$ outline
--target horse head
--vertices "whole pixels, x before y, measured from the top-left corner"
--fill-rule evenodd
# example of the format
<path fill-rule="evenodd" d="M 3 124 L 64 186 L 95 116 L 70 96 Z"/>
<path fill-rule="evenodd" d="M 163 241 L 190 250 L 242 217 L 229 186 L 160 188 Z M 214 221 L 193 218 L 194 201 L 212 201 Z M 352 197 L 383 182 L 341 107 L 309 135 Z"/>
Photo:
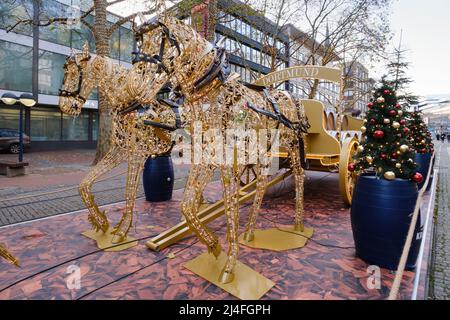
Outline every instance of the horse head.
<path fill-rule="evenodd" d="M 59 106 L 62 112 L 72 115 L 78 115 L 95 85 L 93 77 L 87 73 L 92 60 L 87 43 L 84 44 L 83 49 L 80 53 L 71 54 L 66 60 L 64 67 L 64 77 L 61 89 L 59 91 Z"/>

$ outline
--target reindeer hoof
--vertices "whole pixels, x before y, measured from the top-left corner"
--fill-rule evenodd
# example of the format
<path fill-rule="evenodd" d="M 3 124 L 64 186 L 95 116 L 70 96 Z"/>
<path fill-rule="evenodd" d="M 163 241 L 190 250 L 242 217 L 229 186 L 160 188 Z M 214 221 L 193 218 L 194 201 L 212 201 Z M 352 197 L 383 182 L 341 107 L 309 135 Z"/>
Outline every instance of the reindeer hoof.
<path fill-rule="evenodd" d="M 218 280 L 220 283 L 225 284 L 232 282 L 234 279 L 234 274 L 231 272 L 225 271 L 225 268 L 221 273 Z"/>
<path fill-rule="evenodd" d="M 123 232 L 119 231 L 117 229 L 111 234 L 114 234 L 113 239 L 112 237 L 111 243 L 116 244 L 122 243 L 122 242 L 126 241 L 127 237 Z"/>
<path fill-rule="evenodd" d="M 243 240 L 246 242 L 250 242 L 254 241 L 255 237 L 255 236 L 253 232 L 246 232 L 245 234 L 244 232 Z"/>
<path fill-rule="evenodd" d="M 222 251 L 222 249 L 220 243 L 217 243 L 214 247 L 210 248 L 210 251 L 217 259 Z"/>
<path fill-rule="evenodd" d="M 301 224 L 297 224 L 294 226 L 294 230 L 300 232 L 304 232 L 304 227 L 303 223 Z"/>

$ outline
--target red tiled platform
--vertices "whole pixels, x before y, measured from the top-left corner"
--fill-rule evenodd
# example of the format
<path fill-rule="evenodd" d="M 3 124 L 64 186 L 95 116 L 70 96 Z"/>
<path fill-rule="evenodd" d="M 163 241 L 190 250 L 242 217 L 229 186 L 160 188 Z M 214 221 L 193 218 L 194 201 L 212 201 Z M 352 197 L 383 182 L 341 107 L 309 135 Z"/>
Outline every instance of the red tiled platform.
<path fill-rule="evenodd" d="M 6 243 L 11 251 L 20 259 L 23 268 L 19 269 L 0 260 L 0 299 L 227 299 L 235 298 L 185 269 L 183 264 L 203 252 L 205 248 L 192 236 L 160 252 L 149 251 L 145 246 L 146 240 L 141 240 L 138 246 L 122 252 L 100 252 L 91 240 L 79 234 L 89 228 L 86 211 L 82 211 L 0 229 L 0 242 Z M 347 249 L 326 247 L 310 241 L 305 248 L 283 252 L 274 252 L 252 249 L 241 246 L 240 260 L 277 284 L 263 299 L 383 299 L 387 297 L 394 275 L 386 270 L 382 270 L 382 289 L 372 290 L 367 289 L 367 264 L 356 258 L 353 248 Z M 349 210 L 343 205 L 338 190 L 338 178 L 336 174 L 308 173 L 305 195 L 306 222 L 316 230 L 313 239 L 322 243 L 343 247 L 353 247 Z M 129 235 L 138 238 L 151 237 L 180 221 L 179 205 L 181 198 L 181 190 L 177 190 L 171 202 L 151 204 L 140 198 L 136 204 L 137 224 Z M 282 225 L 290 225 L 295 203 L 291 195 L 285 195 L 265 200 L 261 215 Z M 73 264 L 81 267 L 81 290 L 69 290 L 66 285 L 68 276 L 67 267 Z M 406 272 L 403 280 L 400 299 L 409 299 L 411 295 L 414 272 Z M 209 225 L 211 229 L 218 229 L 221 241 L 225 245 L 225 221 L 223 216 Z M 206 193 L 206 199 L 211 200 L 220 198 L 218 183 L 212 183 Z M 105 206 L 109 216 L 116 221 L 120 216 L 119 212 L 123 204 Z M 241 208 L 241 227 L 245 223 L 249 207 Z M 259 228 L 271 227 L 272 223 L 265 219 L 259 218 Z M 170 253 L 175 253 L 175 258 L 169 259 L 164 258 Z"/>

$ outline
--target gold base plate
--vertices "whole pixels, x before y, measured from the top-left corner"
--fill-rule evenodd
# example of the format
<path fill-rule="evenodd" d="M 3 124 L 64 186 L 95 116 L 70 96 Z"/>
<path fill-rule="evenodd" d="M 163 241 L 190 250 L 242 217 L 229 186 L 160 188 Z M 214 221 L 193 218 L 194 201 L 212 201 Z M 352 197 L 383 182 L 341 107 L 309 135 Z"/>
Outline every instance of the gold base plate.
<path fill-rule="evenodd" d="M 99 249 L 110 252 L 117 252 L 121 251 L 126 250 L 137 245 L 138 241 L 134 238 L 128 236 L 127 239 L 120 243 L 114 243 L 112 242 L 115 236 L 115 235 L 111 233 L 114 229 L 110 228 L 104 233 L 101 231 L 96 232 L 95 230 L 89 230 L 81 233 L 82 235 L 94 240 L 95 240 Z"/>
<path fill-rule="evenodd" d="M 251 248 L 264 249 L 275 251 L 283 251 L 305 247 L 308 239 L 312 237 L 314 231 L 313 228 L 305 227 L 303 232 L 297 231 L 292 227 L 290 228 L 275 228 L 263 230 L 254 230 L 254 239 L 251 241 L 244 240 L 244 234 L 240 235 L 239 242 L 242 244 Z"/>
<path fill-rule="evenodd" d="M 228 284 L 223 284 L 218 281 L 222 270 L 227 260 L 227 256 L 223 251 L 216 260 L 214 255 L 207 252 L 184 264 L 184 267 L 203 278 L 238 298 L 242 300 L 257 300 L 264 296 L 275 284 L 275 283 L 265 277 L 239 261 L 236 264 L 234 274 L 234 280 Z"/>

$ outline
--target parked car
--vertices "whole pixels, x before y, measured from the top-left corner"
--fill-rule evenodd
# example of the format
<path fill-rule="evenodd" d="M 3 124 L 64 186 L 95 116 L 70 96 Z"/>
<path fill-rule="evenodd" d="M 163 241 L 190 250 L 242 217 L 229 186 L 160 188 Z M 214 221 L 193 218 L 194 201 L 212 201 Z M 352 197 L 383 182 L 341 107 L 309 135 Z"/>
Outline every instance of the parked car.
<path fill-rule="evenodd" d="M 20 150 L 19 137 L 19 131 L 14 129 L 12 129 L 0 128 L 0 150 L 7 150 L 11 153 L 16 154 L 18 154 Z M 24 149 L 28 148 L 30 145 L 30 137 L 24 133 L 23 136 L 23 143 Z"/>

